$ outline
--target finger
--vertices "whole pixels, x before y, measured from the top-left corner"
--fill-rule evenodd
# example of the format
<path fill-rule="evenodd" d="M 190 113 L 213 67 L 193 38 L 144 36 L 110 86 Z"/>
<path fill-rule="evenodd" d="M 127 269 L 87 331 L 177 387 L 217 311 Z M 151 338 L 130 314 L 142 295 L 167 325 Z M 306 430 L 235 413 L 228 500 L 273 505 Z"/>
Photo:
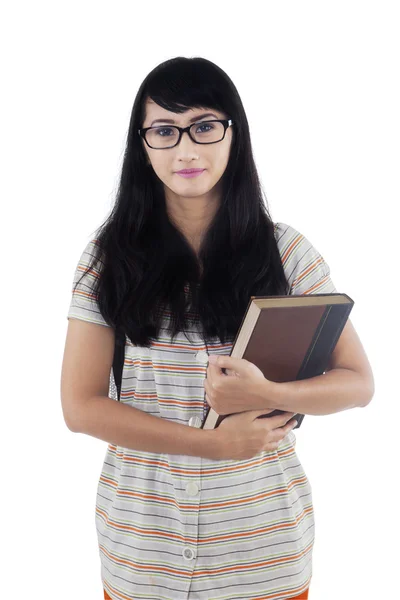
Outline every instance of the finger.
<path fill-rule="evenodd" d="M 209 362 L 208 365 L 207 370 L 207 374 L 206 378 L 210 383 L 212 385 L 214 381 L 215 381 L 223 375 L 220 368 L 215 365 L 214 365 Z"/>
<path fill-rule="evenodd" d="M 207 395 L 208 393 L 208 395 L 213 391 L 212 384 L 211 380 L 209 380 L 208 378 L 204 380 L 204 388 Z"/>
<path fill-rule="evenodd" d="M 222 355 L 216 356 L 214 355 L 209 357 L 209 364 L 213 364 L 220 369 L 225 368 L 223 369 L 228 369 L 232 370 L 236 372 L 240 375 L 247 363 L 246 359 L 233 357 L 228 355 Z"/>
<path fill-rule="evenodd" d="M 281 427 L 285 425 L 296 413 L 292 412 L 284 412 L 284 413 L 272 416 L 268 418 L 269 427 L 271 428 L 271 423 L 273 429 Z M 261 416 L 273 411 L 269 411 L 264 409 L 264 410 L 253 411 L 258 413 L 257 416 Z M 275 410 L 277 409 L 272 409 Z"/>
<path fill-rule="evenodd" d="M 209 407 L 213 408 L 212 403 L 212 402 L 208 393 L 206 392 L 204 396 L 204 398 L 206 402 Z"/>
<path fill-rule="evenodd" d="M 297 421 L 295 421 L 282 427 L 274 429 L 270 434 L 272 437 L 274 441 L 280 441 L 285 438 L 290 431 L 297 425 Z"/>
<path fill-rule="evenodd" d="M 281 443 L 279 442 L 287 436 L 288 431 L 287 430 L 286 432 L 284 428 L 278 428 L 280 429 L 276 429 L 271 432 L 270 433 L 268 437 L 270 443 Z"/>
<path fill-rule="evenodd" d="M 232 369 L 226 369 L 226 375 L 231 376 L 238 376 L 238 373 Z"/>
<path fill-rule="evenodd" d="M 278 428 L 283 426 L 290 421 L 296 413 L 292 412 L 286 412 L 282 413 L 284 414 L 276 415 L 270 418 L 270 420 L 273 424 L 273 428 Z"/>

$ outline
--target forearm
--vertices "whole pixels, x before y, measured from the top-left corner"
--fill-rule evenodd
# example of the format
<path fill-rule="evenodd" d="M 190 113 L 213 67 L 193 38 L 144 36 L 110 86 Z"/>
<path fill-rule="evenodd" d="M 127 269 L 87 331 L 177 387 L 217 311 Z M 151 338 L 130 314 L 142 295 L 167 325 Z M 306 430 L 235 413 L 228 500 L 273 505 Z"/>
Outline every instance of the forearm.
<path fill-rule="evenodd" d="M 274 382 L 265 382 L 263 398 L 264 407 L 278 409 L 301 414 L 318 415 L 324 415 L 331 414 L 352 408 L 366 406 L 374 395 L 371 387 L 359 373 L 348 369 L 340 368 L 335 368 L 321 375 L 308 379 L 273 384 L 273 386 L 266 385 Z"/>
<path fill-rule="evenodd" d="M 216 452 L 215 430 L 203 430 L 198 428 L 172 422 L 103 396 L 96 396 L 89 399 L 76 417 L 71 428 L 74 432 L 83 433 L 113 444 L 135 450 L 159 453 L 164 453 L 212 458 Z"/>

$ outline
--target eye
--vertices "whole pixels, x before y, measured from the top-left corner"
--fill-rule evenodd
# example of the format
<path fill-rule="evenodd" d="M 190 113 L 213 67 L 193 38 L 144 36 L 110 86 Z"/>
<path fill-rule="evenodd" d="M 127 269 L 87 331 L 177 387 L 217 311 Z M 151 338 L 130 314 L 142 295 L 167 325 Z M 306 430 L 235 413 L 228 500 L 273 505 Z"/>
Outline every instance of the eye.
<path fill-rule="evenodd" d="M 200 124 L 199 123 L 197 131 L 201 128 L 203 127 L 207 129 L 201 129 L 200 133 L 209 131 L 215 128 L 214 127 L 211 123 L 207 122 L 205 122 Z"/>
<path fill-rule="evenodd" d="M 161 137 L 168 137 L 173 131 L 174 130 L 170 127 L 160 127 L 155 130 L 156 135 L 159 135 L 159 133 Z M 163 132 L 170 132 L 165 135 L 164 136 Z"/>

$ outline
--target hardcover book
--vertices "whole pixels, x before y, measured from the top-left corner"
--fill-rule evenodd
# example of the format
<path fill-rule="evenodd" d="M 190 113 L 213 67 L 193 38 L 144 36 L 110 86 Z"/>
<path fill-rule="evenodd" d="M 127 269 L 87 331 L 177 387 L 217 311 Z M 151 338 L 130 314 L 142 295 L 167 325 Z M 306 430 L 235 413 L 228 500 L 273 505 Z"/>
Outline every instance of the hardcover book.
<path fill-rule="evenodd" d="M 355 302 L 345 293 L 329 293 L 325 294 L 270 296 L 251 296 L 247 309 L 235 338 L 230 356 L 245 359 L 255 364 L 262 372 L 265 378 L 278 383 L 311 378 L 323 374 L 329 366 L 330 358 Z M 210 406 L 200 428 L 207 429 L 215 428 L 229 415 L 218 415 Z M 257 418 L 266 418 L 285 412 L 281 410 L 275 410 Z M 301 413 L 294 416 L 298 423 L 295 428 L 299 428 L 304 418 Z"/>

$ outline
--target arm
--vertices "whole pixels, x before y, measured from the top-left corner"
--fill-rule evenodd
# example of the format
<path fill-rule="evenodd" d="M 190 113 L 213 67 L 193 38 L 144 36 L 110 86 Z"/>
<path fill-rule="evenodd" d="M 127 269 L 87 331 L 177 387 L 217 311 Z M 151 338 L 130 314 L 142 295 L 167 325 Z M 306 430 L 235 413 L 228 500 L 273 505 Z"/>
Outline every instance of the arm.
<path fill-rule="evenodd" d="M 176 423 L 148 414 L 143 411 L 111 399 L 105 396 L 94 396 L 82 404 L 81 408 L 74 420 L 69 426 L 72 431 L 78 433 L 84 433 L 113 444 L 135 450 L 158 453 L 164 453 L 195 456 L 214 459 L 218 452 L 215 430 L 204 430 Z"/>
<path fill-rule="evenodd" d="M 357 372 L 343 368 L 336 368 L 322 375 L 303 380 L 278 383 L 266 381 L 261 383 L 264 387 L 265 408 L 271 408 L 303 414 L 316 415 L 326 415 L 352 408 L 367 406 L 374 393 L 366 379 Z"/>
<path fill-rule="evenodd" d="M 107 442 L 134 450 L 196 456 L 213 458 L 214 451 L 218 456 L 219 448 L 215 448 L 215 439 L 214 430 L 204 430 L 177 423 L 151 415 L 127 404 L 119 402 L 108 397 L 110 375 L 115 347 L 115 334 L 113 328 L 98 323 L 86 322 L 81 318 L 72 318 L 72 312 L 87 317 L 77 302 L 71 311 L 68 327 L 62 367 L 61 384 L 61 396 L 64 419 L 69 429 L 74 432 L 87 434 Z M 92 310 L 87 299 L 85 310 L 98 319 L 98 313 Z"/>
<path fill-rule="evenodd" d="M 265 407 L 295 412 L 300 414 L 321 415 L 331 414 L 347 409 L 367 406 L 374 394 L 374 380 L 371 367 L 364 349 L 354 327 L 349 318 L 332 353 L 328 371 L 324 374 L 304 380 L 276 383 L 265 380 L 261 382 L 262 394 Z"/>

